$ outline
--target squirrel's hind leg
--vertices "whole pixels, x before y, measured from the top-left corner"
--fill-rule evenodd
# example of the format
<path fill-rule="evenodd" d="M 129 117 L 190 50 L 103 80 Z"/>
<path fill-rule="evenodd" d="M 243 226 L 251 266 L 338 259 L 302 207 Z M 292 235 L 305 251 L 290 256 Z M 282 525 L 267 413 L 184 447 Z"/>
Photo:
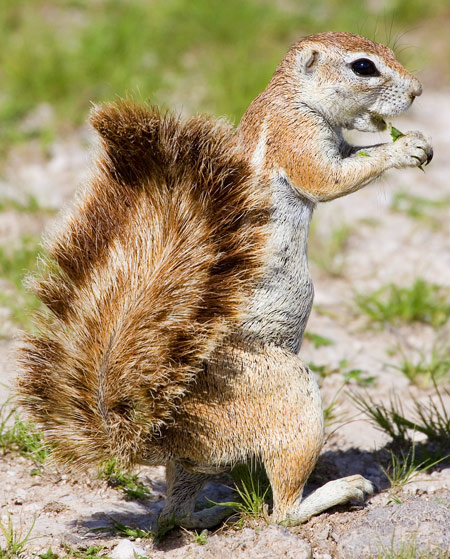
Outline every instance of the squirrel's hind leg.
<path fill-rule="evenodd" d="M 234 511 L 231 508 L 217 505 L 200 511 L 194 512 L 195 505 L 198 497 L 205 483 L 211 479 L 211 475 L 200 473 L 194 473 L 187 471 L 181 464 L 174 462 L 168 462 L 166 469 L 166 478 L 167 486 L 166 503 L 158 519 L 158 527 L 160 530 L 169 529 L 174 526 L 181 526 L 188 529 L 211 528 L 218 525 Z"/>
<path fill-rule="evenodd" d="M 288 452 L 281 456 L 269 456 L 265 458 L 265 465 L 272 487 L 274 499 L 274 505 L 272 518 L 274 522 L 289 526 L 297 525 L 307 521 L 312 517 L 334 506 L 344 504 L 351 500 L 364 501 L 365 496 L 373 493 L 373 487 L 370 481 L 359 475 L 354 475 L 330 481 L 316 490 L 302 501 L 302 492 L 310 472 L 315 463 L 315 455 L 312 462 L 308 463 L 308 455 L 299 453 L 290 457 Z"/>
<path fill-rule="evenodd" d="M 279 378 L 282 371 L 291 371 L 291 380 L 286 379 L 287 393 L 283 394 L 281 389 L 273 389 L 274 395 L 266 409 L 266 414 L 272 418 L 269 428 L 270 433 L 262 449 L 262 456 L 272 488 L 274 505 L 272 518 L 274 522 L 290 525 L 296 525 L 305 522 L 312 517 L 336 505 L 343 504 L 353 499 L 363 501 L 366 494 L 371 494 L 373 490 L 372 484 L 360 475 L 355 475 L 328 482 L 302 501 L 302 495 L 304 486 L 317 461 L 322 447 L 323 427 L 323 413 L 318 387 L 313 375 L 296 356 L 285 355 L 281 354 L 279 358 L 280 367 Z"/>

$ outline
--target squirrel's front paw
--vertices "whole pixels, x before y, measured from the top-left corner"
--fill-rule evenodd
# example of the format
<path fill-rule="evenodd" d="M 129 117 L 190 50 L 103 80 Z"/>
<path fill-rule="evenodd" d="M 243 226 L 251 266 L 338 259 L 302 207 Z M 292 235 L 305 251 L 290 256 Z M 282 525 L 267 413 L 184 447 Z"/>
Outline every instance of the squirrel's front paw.
<path fill-rule="evenodd" d="M 417 167 L 430 162 L 433 156 L 433 151 L 430 139 L 426 137 L 419 131 L 410 131 L 398 138 L 391 146 L 394 153 L 394 166 L 398 168 L 403 167 Z"/>

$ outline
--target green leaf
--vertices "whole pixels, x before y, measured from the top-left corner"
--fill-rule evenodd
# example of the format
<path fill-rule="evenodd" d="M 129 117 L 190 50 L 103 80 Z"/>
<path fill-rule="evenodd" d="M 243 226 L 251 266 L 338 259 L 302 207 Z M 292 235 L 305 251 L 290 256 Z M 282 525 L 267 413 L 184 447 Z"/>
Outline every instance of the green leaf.
<path fill-rule="evenodd" d="M 47 552 L 40 554 L 37 556 L 41 559 L 58 559 L 58 554 L 54 553 L 50 547 L 49 547 L 47 551 Z"/>
<path fill-rule="evenodd" d="M 390 129 L 390 134 L 393 140 L 393 142 L 397 141 L 400 137 L 406 135 L 396 128 L 390 123 L 389 125 Z"/>
<path fill-rule="evenodd" d="M 315 333 L 311 332 L 306 332 L 305 334 L 305 338 L 313 343 L 315 349 L 324 346 L 332 345 L 334 343 L 332 339 L 327 338 Z"/>

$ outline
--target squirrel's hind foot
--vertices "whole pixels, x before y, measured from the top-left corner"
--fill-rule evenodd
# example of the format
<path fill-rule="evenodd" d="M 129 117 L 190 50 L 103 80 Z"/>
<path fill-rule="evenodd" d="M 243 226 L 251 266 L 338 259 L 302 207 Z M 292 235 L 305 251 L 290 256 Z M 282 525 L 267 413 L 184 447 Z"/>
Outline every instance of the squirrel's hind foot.
<path fill-rule="evenodd" d="M 275 514 L 275 521 L 285 525 L 297 525 L 305 522 L 314 516 L 334 506 L 344 504 L 351 500 L 364 501 L 367 496 L 372 494 L 374 490 L 373 484 L 362 476 L 358 474 L 330 481 L 315 491 L 309 496 L 298 504 L 295 509 L 290 511 L 286 514 L 284 519 L 277 519 Z"/>

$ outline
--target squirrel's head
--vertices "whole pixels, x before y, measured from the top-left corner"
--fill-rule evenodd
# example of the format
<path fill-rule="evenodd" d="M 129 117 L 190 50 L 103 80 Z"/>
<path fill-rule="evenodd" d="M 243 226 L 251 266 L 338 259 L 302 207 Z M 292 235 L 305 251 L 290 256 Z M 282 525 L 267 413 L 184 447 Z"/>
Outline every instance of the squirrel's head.
<path fill-rule="evenodd" d="M 332 127 L 354 129 L 370 132 L 382 130 L 386 127 L 385 119 L 402 113 L 408 109 L 414 99 L 422 93 L 421 83 L 397 61 L 393 52 L 385 46 L 354 34 L 330 32 L 314 35 L 301 40 L 292 47 L 280 64 L 273 77 L 271 84 L 290 106 L 290 111 L 299 103 L 307 104 L 310 109 L 321 114 Z"/>

